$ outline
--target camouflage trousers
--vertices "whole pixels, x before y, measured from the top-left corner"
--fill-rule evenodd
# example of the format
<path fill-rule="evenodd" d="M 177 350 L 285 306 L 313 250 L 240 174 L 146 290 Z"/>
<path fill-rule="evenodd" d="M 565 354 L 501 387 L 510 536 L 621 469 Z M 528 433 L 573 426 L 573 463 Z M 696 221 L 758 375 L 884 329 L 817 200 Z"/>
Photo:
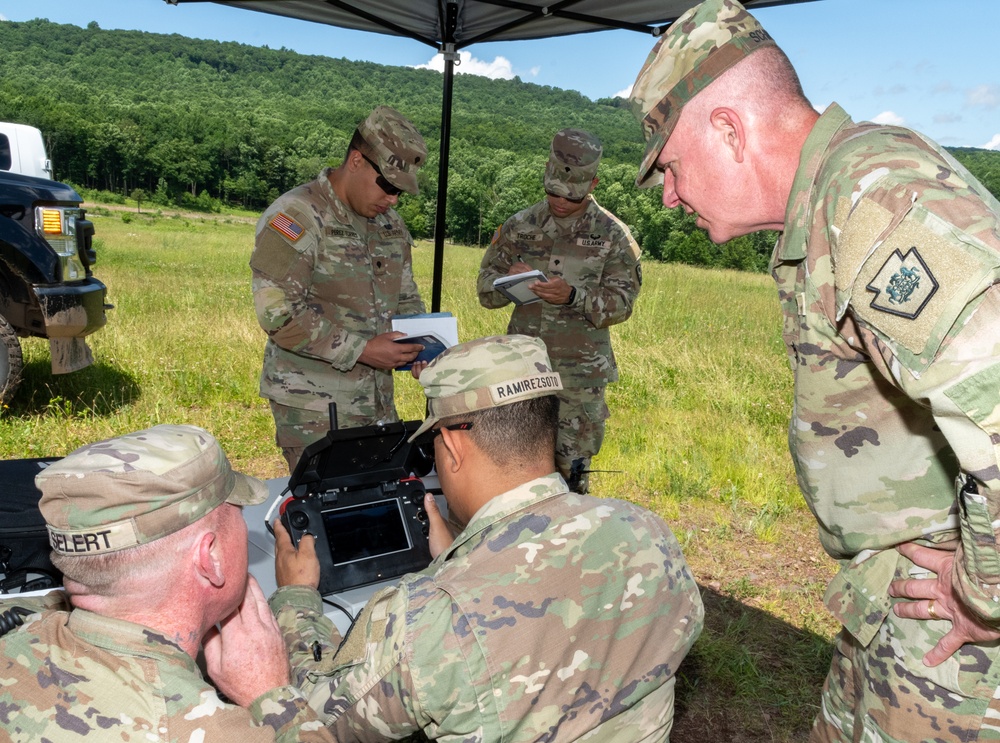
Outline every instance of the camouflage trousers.
<path fill-rule="evenodd" d="M 578 470 L 589 470 L 592 457 L 600 451 L 605 431 L 605 422 L 610 414 L 606 404 L 604 387 L 565 389 L 557 394 L 560 401 L 559 426 L 556 449 L 556 464 L 564 479 L 571 481 L 574 462 Z M 578 476 L 576 491 L 585 495 L 589 489 L 589 477 L 585 473 Z"/>
<path fill-rule="evenodd" d="M 919 741 L 1000 741 L 1000 650 L 995 646 L 966 645 L 954 656 L 936 668 L 923 667 L 921 659 L 952 626 L 948 620 L 926 621 L 900 618 L 891 612 L 882 625 L 879 634 L 864 648 L 844 629 L 836 639 L 833 661 L 822 691 L 821 709 L 809 738 L 810 743 L 842 742 L 865 743 L 915 743 Z"/>
<path fill-rule="evenodd" d="M 290 473 L 293 471 L 305 447 L 321 438 L 330 430 L 329 414 L 325 412 L 307 410 L 281 405 L 269 400 L 271 410 L 275 423 L 275 440 L 287 463 Z"/>

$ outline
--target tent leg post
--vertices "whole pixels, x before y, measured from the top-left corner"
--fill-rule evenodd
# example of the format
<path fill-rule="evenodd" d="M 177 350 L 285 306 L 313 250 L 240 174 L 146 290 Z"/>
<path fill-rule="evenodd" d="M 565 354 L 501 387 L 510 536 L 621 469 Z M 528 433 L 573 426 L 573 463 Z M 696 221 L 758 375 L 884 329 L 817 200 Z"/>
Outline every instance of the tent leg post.
<path fill-rule="evenodd" d="M 450 152 L 450 135 L 452 111 L 452 99 L 455 61 L 457 54 L 449 48 L 442 52 L 445 60 L 442 105 L 439 169 L 436 216 L 434 234 L 434 250 L 431 312 L 440 312 L 441 301 L 447 198 L 448 167 Z"/>

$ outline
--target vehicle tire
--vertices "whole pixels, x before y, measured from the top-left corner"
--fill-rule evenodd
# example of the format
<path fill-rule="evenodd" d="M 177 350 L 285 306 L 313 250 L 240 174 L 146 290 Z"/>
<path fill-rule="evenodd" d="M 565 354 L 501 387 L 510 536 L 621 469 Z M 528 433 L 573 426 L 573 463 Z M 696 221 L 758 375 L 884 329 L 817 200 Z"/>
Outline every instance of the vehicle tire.
<path fill-rule="evenodd" d="M 7 403 L 13 395 L 21 380 L 23 362 L 21 345 L 14 329 L 4 317 L 0 316 L 0 403 Z"/>

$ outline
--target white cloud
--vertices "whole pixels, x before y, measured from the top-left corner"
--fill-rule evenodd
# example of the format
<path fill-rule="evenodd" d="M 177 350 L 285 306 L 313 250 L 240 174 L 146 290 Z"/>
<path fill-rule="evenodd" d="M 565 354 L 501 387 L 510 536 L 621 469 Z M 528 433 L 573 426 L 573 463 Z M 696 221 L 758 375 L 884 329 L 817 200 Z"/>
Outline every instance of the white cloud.
<path fill-rule="evenodd" d="M 455 68 L 456 74 L 472 74 L 494 79 L 511 79 L 515 76 L 513 72 L 511 62 L 503 56 L 498 56 L 491 62 L 480 60 L 473 57 L 470 51 L 459 51 L 459 61 Z M 442 54 L 436 54 L 428 63 L 415 66 L 415 69 L 430 69 L 440 72 L 444 71 L 444 59 Z"/>
<path fill-rule="evenodd" d="M 983 149 L 996 150 L 1000 151 L 1000 133 L 996 133 L 990 141 L 982 146 Z"/>
<path fill-rule="evenodd" d="M 901 126 L 905 124 L 905 119 L 892 111 L 885 111 L 872 118 L 873 123 L 888 125 Z"/>
<path fill-rule="evenodd" d="M 0 14 L 0 21 L 6 21 L 9 19 L 1 13 Z"/>
<path fill-rule="evenodd" d="M 632 90 L 633 85 L 629 85 L 628 87 L 614 94 L 611 98 L 623 98 L 627 99 L 630 95 Z"/>
<path fill-rule="evenodd" d="M 533 77 L 537 77 L 540 72 L 541 68 L 537 66 L 535 66 L 530 69 L 529 74 Z"/>
<path fill-rule="evenodd" d="M 1000 85 L 990 84 L 983 84 L 967 91 L 966 100 L 969 105 L 991 109 L 997 108 L 1000 104 Z"/>

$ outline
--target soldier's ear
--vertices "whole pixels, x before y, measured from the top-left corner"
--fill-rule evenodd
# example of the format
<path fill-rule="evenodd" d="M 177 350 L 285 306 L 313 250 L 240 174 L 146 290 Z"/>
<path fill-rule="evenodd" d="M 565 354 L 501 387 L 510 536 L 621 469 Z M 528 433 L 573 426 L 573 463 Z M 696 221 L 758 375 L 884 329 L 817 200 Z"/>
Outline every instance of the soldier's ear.
<path fill-rule="evenodd" d="M 218 588 L 225 584 L 225 576 L 222 563 L 221 546 L 214 531 L 206 531 L 197 539 L 194 550 L 194 556 L 195 566 L 198 573 L 205 581 Z"/>
<path fill-rule="evenodd" d="M 440 436 L 442 440 L 442 448 L 445 454 L 445 459 L 444 466 L 448 467 L 448 471 L 453 473 L 459 470 L 467 457 L 466 446 L 466 440 L 456 432 L 443 427 L 440 432 Z M 435 465 L 438 466 L 437 457 Z"/>
<path fill-rule="evenodd" d="M 735 162 L 743 163 L 746 144 L 746 130 L 741 117 L 735 110 L 725 107 L 720 107 L 713 110 L 710 115 L 709 120 L 713 131 L 718 137 L 717 141 L 728 151 Z"/>
<path fill-rule="evenodd" d="M 353 171 L 357 171 L 363 168 L 365 164 L 364 158 L 361 152 L 355 149 L 350 151 L 348 155 L 348 167 Z"/>

